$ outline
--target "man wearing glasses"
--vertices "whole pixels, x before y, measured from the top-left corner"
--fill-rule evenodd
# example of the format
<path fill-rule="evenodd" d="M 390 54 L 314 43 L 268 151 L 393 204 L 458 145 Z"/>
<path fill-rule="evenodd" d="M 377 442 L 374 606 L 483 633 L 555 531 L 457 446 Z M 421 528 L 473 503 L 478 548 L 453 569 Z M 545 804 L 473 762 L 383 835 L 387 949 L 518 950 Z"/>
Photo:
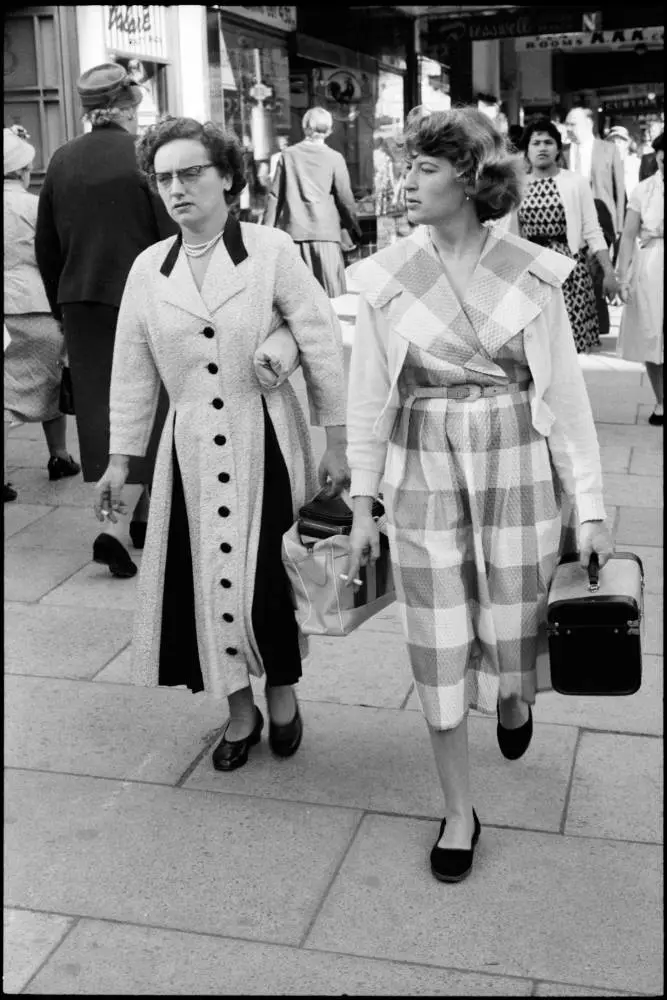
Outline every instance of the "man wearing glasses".
<path fill-rule="evenodd" d="M 109 392 L 117 316 L 126 280 L 135 258 L 148 246 L 177 232 L 177 228 L 137 167 L 134 139 L 137 133 L 137 110 L 144 94 L 119 64 L 105 63 L 83 73 L 77 85 L 85 120 L 92 130 L 60 147 L 51 158 L 40 195 L 35 243 L 36 258 L 54 317 L 62 323 L 71 374 L 84 482 L 97 482 L 107 466 L 109 435 Z M 136 486 L 125 493 L 134 510 L 129 530 L 133 546 L 143 548 L 148 510 L 148 486 L 151 481 L 156 448 L 166 411 L 166 396 L 163 391 L 146 459 L 133 459 L 128 482 Z M 122 520 L 115 524 L 107 521 L 93 544 L 93 559 L 108 566 L 114 577 L 133 577 L 137 567 L 118 536 L 123 530 Z"/>

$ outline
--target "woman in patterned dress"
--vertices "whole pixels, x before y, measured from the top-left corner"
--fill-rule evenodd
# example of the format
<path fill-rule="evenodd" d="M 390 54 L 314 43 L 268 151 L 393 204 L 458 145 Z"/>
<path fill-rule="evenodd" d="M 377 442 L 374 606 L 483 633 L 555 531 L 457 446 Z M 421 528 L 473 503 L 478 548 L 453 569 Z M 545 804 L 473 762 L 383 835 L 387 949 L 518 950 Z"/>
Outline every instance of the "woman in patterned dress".
<path fill-rule="evenodd" d="M 611 299 L 618 294 L 618 287 L 605 240 L 599 224 L 590 186 L 583 176 L 559 167 L 557 163 L 562 147 L 562 137 L 557 127 L 546 118 L 531 123 L 524 131 L 521 143 L 528 165 L 527 190 L 518 210 L 519 232 L 524 238 L 572 258 L 575 263 L 574 269 L 563 285 L 563 293 L 578 352 L 588 352 L 592 347 L 600 345 L 600 330 L 594 289 L 588 262 L 588 254 L 595 254 L 604 271 L 603 290 Z"/>
<path fill-rule="evenodd" d="M 520 167 L 492 123 L 472 107 L 428 114 L 406 131 L 410 167 L 406 177 L 407 207 L 415 233 L 359 263 L 354 276 L 361 290 L 348 393 L 348 455 L 354 511 L 347 573 L 352 586 L 359 567 L 379 556 L 379 534 L 371 515 L 372 500 L 383 486 L 397 596 L 416 686 L 428 725 L 447 810 L 430 858 L 433 875 L 443 881 L 458 881 L 470 873 L 480 825 L 471 801 L 468 760 L 467 711 L 472 708 L 498 716 L 497 735 L 502 753 L 511 760 L 522 756 L 530 743 L 535 692 L 550 685 L 537 674 L 546 664 L 546 607 L 549 584 L 563 546 L 563 523 L 578 521 L 580 561 L 586 567 L 594 550 L 603 566 L 613 550 L 603 504 L 599 450 L 591 410 L 560 288 L 574 266 L 566 256 L 483 224 L 515 209 L 520 197 Z"/>

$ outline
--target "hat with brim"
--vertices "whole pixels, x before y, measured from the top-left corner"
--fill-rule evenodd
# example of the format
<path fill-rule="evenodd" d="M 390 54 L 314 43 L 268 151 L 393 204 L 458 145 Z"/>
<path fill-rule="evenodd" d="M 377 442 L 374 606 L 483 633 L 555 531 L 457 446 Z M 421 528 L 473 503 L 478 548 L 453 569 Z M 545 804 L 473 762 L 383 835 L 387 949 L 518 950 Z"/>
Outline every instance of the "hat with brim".
<path fill-rule="evenodd" d="M 33 161 L 35 157 L 35 148 L 29 143 L 16 134 L 9 128 L 3 128 L 3 146 L 4 174 L 5 176 L 29 166 Z"/>
<path fill-rule="evenodd" d="M 613 126 L 607 134 L 607 138 L 619 138 L 625 141 L 630 142 L 630 136 L 629 132 L 626 127 L 620 126 Z"/>
<path fill-rule="evenodd" d="M 123 67 L 115 63 L 105 63 L 91 68 L 82 74 L 76 84 L 82 107 L 86 110 L 101 109 L 126 105 L 135 106 L 141 103 L 144 95 L 142 89 L 134 83 Z"/>

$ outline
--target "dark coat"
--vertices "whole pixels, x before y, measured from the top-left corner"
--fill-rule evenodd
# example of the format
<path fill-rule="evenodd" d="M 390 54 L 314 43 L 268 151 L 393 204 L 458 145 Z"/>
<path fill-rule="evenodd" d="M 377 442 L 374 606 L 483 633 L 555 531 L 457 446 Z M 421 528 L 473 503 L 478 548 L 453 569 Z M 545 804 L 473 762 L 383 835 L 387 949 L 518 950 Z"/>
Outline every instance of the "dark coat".
<path fill-rule="evenodd" d="M 611 218 L 615 236 L 623 230 L 625 207 L 625 186 L 623 165 L 618 151 L 613 143 L 595 137 L 593 148 L 590 183 L 596 204 L 600 201 L 606 208 Z M 571 146 L 562 152 L 566 167 L 570 170 L 571 156 Z M 600 219 L 600 211 L 598 207 L 599 221 L 604 230 L 604 216 Z"/>
<path fill-rule="evenodd" d="M 361 238 L 361 232 L 356 215 L 356 208 L 346 164 L 342 155 L 325 144 L 306 140 L 283 150 L 277 166 L 263 221 L 265 225 L 278 226 L 288 233 L 295 242 L 341 242 L 341 224 L 349 232 Z"/>
<path fill-rule="evenodd" d="M 67 142 L 55 152 L 49 163 L 39 200 L 35 242 L 36 257 L 53 314 L 61 320 L 61 304 L 87 301 L 119 307 L 127 276 L 136 257 L 150 245 L 177 232 L 176 224 L 171 220 L 158 196 L 150 190 L 147 180 L 137 168 L 134 137 L 120 126 L 110 124 L 93 128 L 91 132 Z"/>
<path fill-rule="evenodd" d="M 641 158 L 638 178 L 640 182 L 646 179 L 656 173 L 658 169 L 656 154 L 652 151 L 651 153 L 643 154 Z"/>

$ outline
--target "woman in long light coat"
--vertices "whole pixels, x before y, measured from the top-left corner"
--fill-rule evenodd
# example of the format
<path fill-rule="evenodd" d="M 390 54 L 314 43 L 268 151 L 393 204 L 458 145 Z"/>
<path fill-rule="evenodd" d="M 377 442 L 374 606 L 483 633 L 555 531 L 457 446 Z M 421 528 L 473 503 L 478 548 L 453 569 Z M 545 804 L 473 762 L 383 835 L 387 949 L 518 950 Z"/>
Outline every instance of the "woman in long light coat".
<path fill-rule="evenodd" d="M 264 394 L 253 367 L 253 353 L 275 327 L 286 322 L 298 345 L 310 401 L 311 422 L 326 427 L 327 446 L 318 475 L 336 493 L 348 482 L 344 434 L 345 395 L 341 332 L 328 298 L 304 264 L 290 238 L 280 231 L 238 222 L 228 214 L 227 204 L 243 186 L 242 153 L 236 139 L 210 123 L 168 118 L 147 132 L 138 144 L 139 163 L 153 179 L 169 213 L 182 228 L 178 237 L 156 244 L 139 255 L 128 277 L 118 320 L 110 399 L 110 462 L 98 486 L 97 517 L 114 516 L 123 509 L 120 494 L 130 455 L 142 455 L 148 444 L 161 378 L 171 402 L 156 461 L 148 528 L 140 576 L 133 645 L 134 676 L 145 685 L 182 684 L 229 700 L 230 721 L 212 759 L 218 770 L 232 770 L 246 762 L 249 748 L 259 740 L 264 719 L 254 704 L 248 676 L 266 674 L 271 749 L 283 757 L 296 752 L 303 728 L 292 686 L 301 674 L 300 644 L 288 582 L 281 563 L 281 540 L 297 510 L 318 488 L 307 422 L 289 381 Z"/>
<path fill-rule="evenodd" d="M 603 503 L 599 450 L 590 406 L 561 289 L 574 264 L 563 255 L 509 234 L 498 235 L 483 223 L 507 214 L 520 200 L 519 169 L 491 121 L 472 108 L 433 113 L 410 125 L 407 136 L 406 203 L 416 232 L 359 264 L 354 279 L 362 291 L 350 369 L 348 418 L 349 456 L 354 514 L 347 574 L 351 585 L 360 565 L 379 556 L 379 534 L 371 515 L 372 502 L 382 484 L 396 589 L 410 659 L 443 789 L 446 811 L 430 860 L 435 878 L 455 882 L 469 875 L 481 826 L 472 804 L 468 760 L 467 714 L 470 708 L 498 716 L 497 737 L 503 756 L 515 760 L 524 754 L 532 739 L 532 706 L 541 687 L 538 667 L 546 663 L 546 608 L 549 585 L 563 544 L 565 512 L 576 508 L 581 562 L 585 566 L 595 550 L 602 566 L 612 552 Z"/>
<path fill-rule="evenodd" d="M 652 143 L 656 152 L 657 172 L 637 185 L 630 198 L 617 261 L 621 298 L 625 305 L 620 325 L 618 351 L 623 359 L 644 362 L 656 399 L 656 405 L 648 423 L 662 427 L 664 416 L 663 378 L 664 350 L 664 132 Z"/>

